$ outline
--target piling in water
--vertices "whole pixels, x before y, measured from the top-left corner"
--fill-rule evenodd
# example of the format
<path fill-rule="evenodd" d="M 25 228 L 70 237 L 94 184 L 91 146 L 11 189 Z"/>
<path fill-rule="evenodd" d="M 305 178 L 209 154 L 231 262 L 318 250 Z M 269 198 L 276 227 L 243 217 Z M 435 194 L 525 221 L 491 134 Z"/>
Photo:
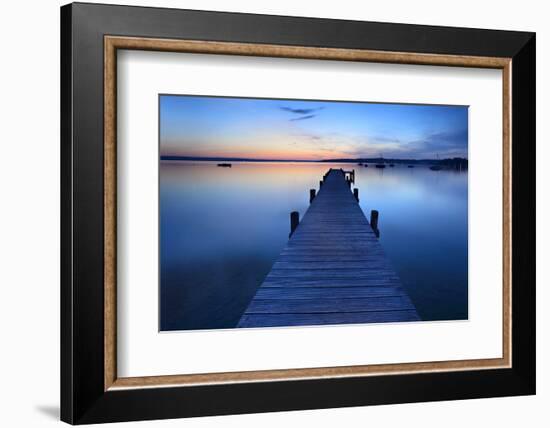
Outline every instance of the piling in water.
<path fill-rule="evenodd" d="M 379 216 L 379 212 L 376 210 L 371 210 L 370 217 L 370 224 L 373 231 L 377 237 L 379 237 L 378 220 Z"/>
<path fill-rule="evenodd" d="M 292 235 L 298 226 L 299 224 L 299 212 L 295 211 L 294 211 L 290 213 L 290 232 L 289 237 L 292 236 Z"/>
<path fill-rule="evenodd" d="M 312 203 L 314 199 L 316 194 L 316 190 L 314 189 L 310 189 L 310 203 Z"/>
<path fill-rule="evenodd" d="M 354 196 L 357 201 L 358 203 L 359 201 L 359 190 L 358 188 L 354 188 L 353 192 Z"/>

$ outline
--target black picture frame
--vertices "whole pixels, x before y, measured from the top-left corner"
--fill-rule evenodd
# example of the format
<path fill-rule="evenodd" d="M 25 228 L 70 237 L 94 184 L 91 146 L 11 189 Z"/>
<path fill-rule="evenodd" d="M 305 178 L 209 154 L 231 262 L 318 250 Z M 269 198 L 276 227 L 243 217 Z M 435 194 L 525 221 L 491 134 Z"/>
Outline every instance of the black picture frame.
<path fill-rule="evenodd" d="M 244 14 L 75 3 L 61 7 L 61 420 L 77 424 L 308 409 L 535 394 L 535 105 L 535 37 L 534 33 Z M 104 234 L 103 67 L 105 35 L 109 35 L 359 49 L 437 54 L 503 57 L 512 58 L 512 295 L 512 368 L 442 372 L 338 378 L 104 391 L 104 320 L 103 316 Z"/>

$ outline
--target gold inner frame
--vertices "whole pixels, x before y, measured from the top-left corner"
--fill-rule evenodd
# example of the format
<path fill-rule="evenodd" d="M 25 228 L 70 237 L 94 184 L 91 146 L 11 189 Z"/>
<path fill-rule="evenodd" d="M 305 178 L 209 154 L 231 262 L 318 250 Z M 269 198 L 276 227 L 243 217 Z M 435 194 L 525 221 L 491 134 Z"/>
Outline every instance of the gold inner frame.
<path fill-rule="evenodd" d="M 104 42 L 104 391 L 114 389 L 195 385 L 345 377 L 467 370 L 491 369 L 511 367 L 511 329 L 512 325 L 511 312 L 511 186 L 512 182 L 511 151 L 511 58 L 427 54 L 362 50 L 259 44 L 105 36 Z M 503 281 L 503 346 L 501 358 L 390 364 L 365 365 L 233 372 L 119 378 L 117 374 L 116 265 L 117 212 L 116 207 L 117 172 L 116 125 L 117 49 L 251 56 L 406 64 L 451 66 L 502 69 L 503 86 Z"/>

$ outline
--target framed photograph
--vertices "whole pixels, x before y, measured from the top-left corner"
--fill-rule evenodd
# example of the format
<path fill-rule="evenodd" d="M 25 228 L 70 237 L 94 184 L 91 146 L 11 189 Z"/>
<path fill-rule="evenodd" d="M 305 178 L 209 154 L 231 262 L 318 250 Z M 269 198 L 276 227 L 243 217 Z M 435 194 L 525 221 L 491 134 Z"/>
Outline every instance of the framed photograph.
<path fill-rule="evenodd" d="M 535 394 L 535 37 L 533 33 L 75 3 L 61 8 L 61 157 L 62 226 L 61 337 L 61 420 L 75 424 Z"/>

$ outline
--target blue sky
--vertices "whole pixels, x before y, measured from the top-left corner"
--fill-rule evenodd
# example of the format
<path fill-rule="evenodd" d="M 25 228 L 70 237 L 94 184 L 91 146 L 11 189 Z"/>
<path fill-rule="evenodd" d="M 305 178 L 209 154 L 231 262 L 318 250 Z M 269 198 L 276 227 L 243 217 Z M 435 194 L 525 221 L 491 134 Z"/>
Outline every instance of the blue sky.
<path fill-rule="evenodd" d="M 318 101 L 160 95 L 160 142 L 162 155 L 173 155 L 207 157 L 242 157 L 262 159 L 283 159 L 312 160 L 338 158 L 374 157 L 427 159 L 453 157 L 467 157 L 468 147 L 468 108 L 464 106 L 444 106 Z"/>

